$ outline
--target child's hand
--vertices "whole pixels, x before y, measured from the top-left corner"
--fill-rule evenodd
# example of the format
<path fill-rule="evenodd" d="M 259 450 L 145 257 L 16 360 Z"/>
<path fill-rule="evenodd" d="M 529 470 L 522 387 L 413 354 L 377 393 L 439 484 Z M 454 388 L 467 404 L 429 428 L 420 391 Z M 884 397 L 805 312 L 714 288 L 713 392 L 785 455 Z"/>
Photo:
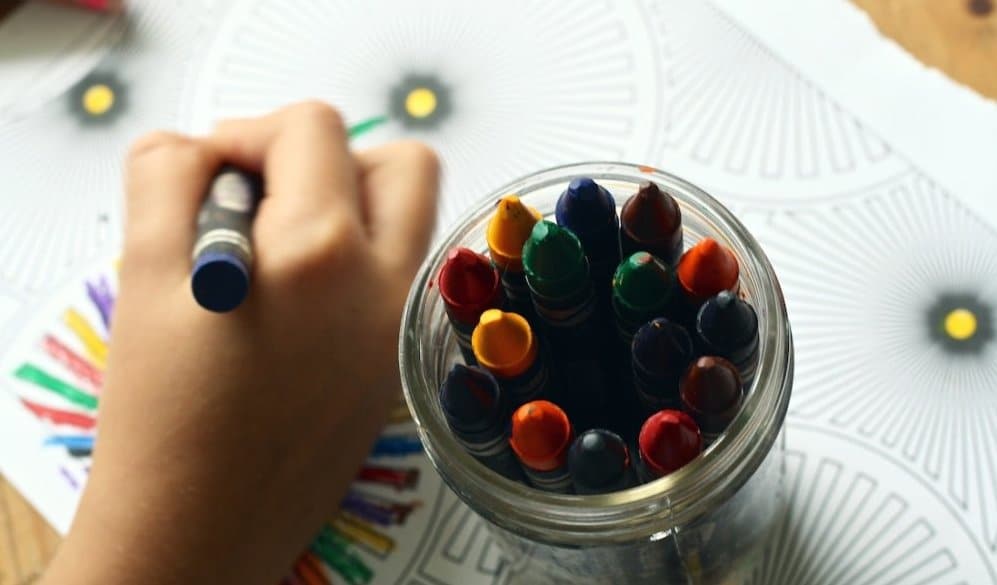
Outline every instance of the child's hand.
<path fill-rule="evenodd" d="M 194 583 L 274 585 L 337 506 L 399 393 L 397 343 L 400 314 L 412 278 L 426 250 L 435 216 L 438 166 L 432 151 L 416 143 L 399 143 L 351 155 L 341 117 L 328 106 L 306 102 L 259 119 L 224 122 L 206 140 L 160 133 L 142 139 L 129 155 L 126 244 L 120 272 L 121 291 L 114 317 L 106 392 L 102 398 L 93 470 L 76 521 L 49 577 L 49 583 Z M 211 178 L 223 160 L 264 173 L 266 189 L 254 226 L 255 265 L 250 295 L 237 310 L 220 316 L 197 306 L 189 282 L 196 215 Z"/>

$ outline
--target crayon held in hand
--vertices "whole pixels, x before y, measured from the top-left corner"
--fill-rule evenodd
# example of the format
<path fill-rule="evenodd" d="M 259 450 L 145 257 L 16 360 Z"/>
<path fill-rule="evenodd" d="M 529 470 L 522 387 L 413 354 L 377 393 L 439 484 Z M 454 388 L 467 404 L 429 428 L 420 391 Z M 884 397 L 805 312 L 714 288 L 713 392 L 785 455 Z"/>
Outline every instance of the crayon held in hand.
<path fill-rule="evenodd" d="M 629 198 L 623 206 L 620 215 L 620 233 L 622 254 L 625 257 L 639 251 L 646 251 L 670 265 L 675 265 L 681 256 L 683 247 L 683 236 L 681 210 L 673 197 L 661 189 L 653 181 L 642 184 L 636 194 Z"/>
<path fill-rule="evenodd" d="M 664 476 L 677 470 L 697 457 L 702 449 L 702 440 L 699 428 L 692 418 L 681 411 L 667 409 L 658 412 L 649 417 L 641 428 L 638 438 L 639 452 L 639 460 L 638 471 L 642 481 L 647 482 Z"/>
<path fill-rule="evenodd" d="M 724 357 L 737 367 L 745 386 L 750 386 L 755 374 L 758 357 L 758 317 L 753 307 L 730 291 L 723 291 L 705 302 L 699 311 L 696 322 L 695 333 L 696 341 L 702 353 Z"/>
<path fill-rule="evenodd" d="M 590 274 L 597 297 L 608 300 L 612 275 L 620 261 L 619 234 L 619 219 L 617 215 L 615 200 L 610 192 L 590 178 L 582 177 L 571 181 L 556 203 L 555 216 L 558 224 L 574 233 L 580 240 L 589 263 Z"/>
<path fill-rule="evenodd" d="M 705 446 L 709 445 L 721 435 L 740 410 L 743 398 L 743 384 L 737 369 L 732 363 L 722 358 L 713 356 L 705 356 L 699 358 L 689 365 L 681 381 L 680 396 L 683 410 L 695 420 L 700 429 Z"/>
<path fill-rule="evenodd" d="M 493 470 L 509 479 L 522 480 L 522 471 L 509 446 L 509 410 L 505 395 L 496 379 L 484 369 L 457 364 L 450 371 L 440 389 L 439 400 L 446 420 L 455 437 L 468 453 Z"/>
<path fill-rule="evenodd" d="M 193 295 L 198 304 L 208 310 L 221 313 L 231 311 L 240 305 L 248 294 L 253 260 L 252 237 L 252 224 L 262 193 L 262 181 L 260 177 L 228 166 L 221 169 L 212 182 L 199 214 L 197 222 L 197 235 L 192 255 L 193 261 L 191 284 Z"/>
<path fill-rule="evenodd" d="M 573 438 L 572 426 L 566 414 L 556 405 L 548 401 L 538 400 L 523 405 L 516 410 L 512 417 L 511 447 L 522 465 L 530 484 L 539 489 L 552 492 L 569 493 L 572 486 L 571 477 L 567 464 L 567 453 Z"/>
<path fill-rule="evenodd" d="M 530 319 L 533 313 L 533 307 L 525 277 L 522 261 L 523 246 L 529 237 L 533 227 L 542 217 L 539 211 L 526 205 L 515 195 L 505 195 L 499 202 L 487 228 L 486 239 L 492 261 L 499 270 L 509 309 Z"/>
<path fill-rule="evenodd" d="M 635 485 L 635 477 L 628 448 L 624 440 L 618 435 L 606 429 L 590 429 L 577 437 L 569 450 L 568 463 L 575 492 L 579 494 L 600 494 L 623 490 Z"/>
<path fill-rule="evenodd" d="M 456 335 L 458 343 L 466 363 L 472 365 L 476 363 L 471 342 L 471 336 L 483 312 L 493 308 L 501 308 L 503 296 L 499 272 L 486 257 L 466 248 L 457 248 L 450 251 L 440 271 L 438 279 L 439 290 L 445 306 L 448 318 Z"/>
<path fill-rule="evenodd" d="M 642 326 L 634 336 L 632 348 L 632 371 L 634 388 L 645 412 L 652 412 L 667 408 L 679 408 L 679 385 L 681 377 L 693 357 L 693 347 L 690 337 L 683 327 L 665 318 L 657 318 Z"/>
<path fill-rule="evenodd" d="M 491 309 L 483 313 L 472 335 L 472 345 L 477 362 L 496 377 L 512 408 L 539 397 L 548 384 L 548 370 L 539 351 L 539 341 L 525 318 L 518 314 Z"/>

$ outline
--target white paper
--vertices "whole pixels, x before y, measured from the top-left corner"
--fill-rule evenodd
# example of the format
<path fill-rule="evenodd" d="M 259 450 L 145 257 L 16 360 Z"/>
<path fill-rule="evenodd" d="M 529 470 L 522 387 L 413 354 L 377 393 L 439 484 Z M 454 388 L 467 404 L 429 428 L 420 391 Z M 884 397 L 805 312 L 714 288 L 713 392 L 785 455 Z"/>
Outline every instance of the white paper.
<path fill-rule="evenodd" d="M 131 76 L 148 114 L 94 135 L 68 125 L 61 97 L 9 124 L 0 120 L 0 173 L 17 177 L 9 198 L 0 193 L 0 208 L 26 226 L 56 216 L 60 230 L 5 239 L 0 249 L 0 284 L 9 317 L 0 328 L 4 374 L 37 353 L 38 334 L 57 325 L 62 307 L 87 302 L 79 283 L 89 261 L 114 249 L 117 241 L 96 231 L 88 220 L 106 212 L 108 235 L 120 228 L 118 176 L 125 143 L 142 128 L 156 124 L 204 131 L 219 117 L 256 114 L 296 99 L 315 96 L 338 105 L 349 122 L 387 114 L 388 122 L 354 141 L 358 149 L 403 136 L 423 139 L 439 149 L 445 168 L 441 232 L 492 188 L 525 173 L 563 162 L 615 158 L 650 164 L 701 184 L 736 211 L 762 243 L 782 280 L 796 342 L 796 381 L 787 425 L 790 513 L 755 578 L 757 585 L 808 583 L 997 583 L 997 310 L 997 207 L 990 202 L 997 191 L 997 115 L 994 105 L 924 67 L 879 35 L 858 10 L 842 0 L 717 0 L 711 5 L 692 0 L 470 3 L 451 0 L 302 3 L 294 11 L 278 0 L 214 2 L 197 27 L 156 12 L 164 41 L 114 59 Z M 425 458 L 415 456 L 393 463 L 423 471 L 417 490 L 389 496 L 422 500 L 405 525 L 389 528 L 397 549 L 385 558 L 356 551 L 375 572 L 374 584 L 501 584 L 507 579 L 498 551 L 479 520 L 438 480 Z M 76 501 L 59 469 L 67 462 L 38 444 L 48 430 L 11 398 L 27 390 L 5 379 L 0 407 L 0 469 L 60 529 L 67 527 Z M 435 122 L 418 126 L 391 93 L 413 79 L 437 91 Z M 968 343 L 953 339 L 942 326 L 955 308 L 971 309 L 978 327 Z M 49 160 L 83 160 L 65 173 L 47 172 Z M 68 132 L 83 148 L 58 151 Z"/>

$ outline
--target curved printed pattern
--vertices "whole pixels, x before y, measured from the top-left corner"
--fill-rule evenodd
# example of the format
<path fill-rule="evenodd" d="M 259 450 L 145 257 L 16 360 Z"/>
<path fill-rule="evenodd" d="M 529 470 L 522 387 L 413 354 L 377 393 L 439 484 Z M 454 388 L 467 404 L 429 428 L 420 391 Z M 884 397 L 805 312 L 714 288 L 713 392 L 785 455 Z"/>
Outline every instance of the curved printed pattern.
<path fill-rule="evenodd" d="M 992 327 L 997 314 L 997 234 L 921 175 L 912 174 L 888 188 L 873 191 L 861 201 L 819 210 L 774 214 L 755 231 L 776 268 L 786 297 L 794 332 L 797 367 L 791 416 L 853 433 L 894 453 L 909 469 L 930 478 L 976 529 L 991 550 L 997 552 L 997 427 L 997 346 Z"/>
<path fill-rule="evenodd" d="M 41 3 L 24 5 L 8 17 L 0 28 L 0 53 L 5 57 L 0 62 L 0 77 L 5 81 L 0 88 L 0 128 L 13 121 L 30 115 L 62 94 L 72 85 L 85 76 L 120 40 L 127 27 L 127 19 L 121 15 L 109 15 L 70 9 Z"/>
<path fill-rule="evenodd" d="M 131 141 L 146 130 L 176 126 L 182 80 L 200 26 L 191 0 L 166 3 L 154 2 L 131 3 L 128 31 L 98 65 L 56 98 L 42 104 L 38 110 L 0 127 L 0 176 L 8 177 L 0 194 L 0 230 L 4 235 L 0 248 L 0 286 L 7 292 L 24 294 L 40 291 L 86 265 L 100 252 L 117 242 L 121 224 L 122 162 Z"/>
<path fill-rule="evenodd" d="M 788 429 L 787 475 L 789 510 L 774 533 L 762 561 L 749 582 L 753 585 L 834 585 L 844 583 L 861 583 L 865 585 L 920 585 L 930 583 L 997 583 L 997 573 L 980 548 L 950 508 L 940 503 L 933 492 L 895 463 L 849 438 L 822 432 L 807 426 L 791 424 Z"/>
<path fill-rule="evenodd" d="M 192 90 L 195 126 L 207 127 L 218 117 L 259 113 L 295 100 L 318 97 L 338 106 L 350 122 L 385 115 L 391 122 L 358 141 L 358 145 L 409 136 L 427 141 L 441 153 L 444 165 L 442 224 L 449 225 L 465 207 L 516 176 L 568 161 L 643 158 L 659 117 L 659 75 L 642 11 L 630 3 L 609 0 L 560 2 L 525 0 L 480 3 L 433 0 L 425 2 L 355 2 L 343 0 L 298 5 L 293 11 L 279 0 L 233 3 L 220 19 L 218 32 Z"/>
<path fill-rule="evenodd" d="M 909 165 L 860 123 L 763 46 L 706 3 L 695 0 L 670 0 L 653 4 L 667 34 L 658 35 L 659 50 L 669 64 L 665 98 L 669 105 L 669 118 L 649 162 L 715 190 L 747 202 L 779 206 L 843 197 L 903 172 Z"/>

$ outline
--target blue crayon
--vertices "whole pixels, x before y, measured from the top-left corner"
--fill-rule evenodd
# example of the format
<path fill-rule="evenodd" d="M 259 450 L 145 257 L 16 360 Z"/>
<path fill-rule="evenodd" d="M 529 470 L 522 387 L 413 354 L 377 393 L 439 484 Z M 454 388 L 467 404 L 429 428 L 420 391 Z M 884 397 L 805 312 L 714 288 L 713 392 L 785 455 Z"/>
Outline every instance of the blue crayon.
<path fill-rule="evenodd" d="M 401 435 L 394 435 L 392 436 L 382 436 L 378 438 L 374 445 L 370 454 L 373 457 L 401 457 L 423 452 L 422 444 L 418 438 Z"/>
<path fill-rule="evenodd" d="M 722 357 L 733 363 L 738 369 L 745 386 L 750 387 L 755 374 L 758 358 L 758 317 L 753 307 L 730 291 L 723 291 L 704 302 L 697 315 L 695 333 L 696 340 L 700 353 Z"/>
<path fill-rule="evenodd" d="M 439 398 L 442 410 L 454 436 L 467 452 L 494 471 L 510 479 L 523 480 L 522 471 L 509 445 L 509 407 L 504 394 L 495 378 L 488 372 L 481 368 L 456 364 L 449 372 L 439 391 Z"/>
<path fill-rule="evenodd" d="M 262 180 L 259 176 L 247 173 L 226 165 L 215 177 L 200 210 L 197 222 L 197 236 L 192 254 L 193 260 L 191 287 L 194 298 L 204 309 L 221 313 L 231 311 L 240 305 L 248 294 L 253 256 L 251 232 L 253 219 L 262 196 Z"/>
<path fill-rule="evenodd" d="M 605 429 L 590 429 L 577 437 L 569 450 L 568 463 L 575 491 L 579 494 L 598 494 L 624 490 L 636 485 L 636 478 L 627 446 L 624 440 L 617 434 Z"/>
<path fill-rule="evenodd" d="M 71 450 L 92 450 L 94 443 L 94 436 L 77 435 L 73 436 L 59 435 L 61 436 L 51 436 L 45 439 L 44 446 L 61 446 Z"/>
<path fill-rule="evenodd" d="M 555 216 L 558 224 L 572 231 L 579 239 L 583 247 L 590 266 L 590 274 L 597 296 L 604 302 L 608 301 L 613 274 L 621 260 L 619 233 L 619 219 L 614 198 L 611 193 L 590 178 L 582 177 L 571 181 L 556 203 Z"/>
<path fill-rule="evenodd" d="M 634 389 L 645 415 L 666 409 L 677 409 L 681 407 L 679 391 L 681 377 L 694 357 L 692 341 L 685 328 L 665 318 L 657 318 L 647 323 L 638 330 L 633 339 L 631 357 L 632 372 Z"/>

